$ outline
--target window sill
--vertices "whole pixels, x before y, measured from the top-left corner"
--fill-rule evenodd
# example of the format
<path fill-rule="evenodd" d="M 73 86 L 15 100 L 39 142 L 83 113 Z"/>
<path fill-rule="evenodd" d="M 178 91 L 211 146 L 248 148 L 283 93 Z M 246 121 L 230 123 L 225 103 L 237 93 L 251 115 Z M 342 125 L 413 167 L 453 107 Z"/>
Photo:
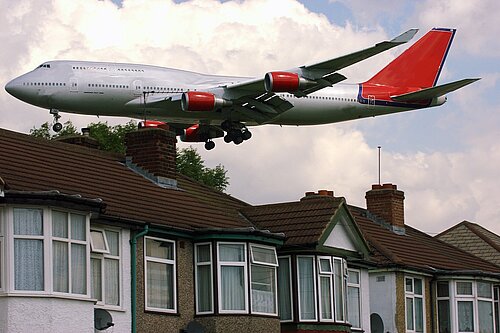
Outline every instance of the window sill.
<path fill-rule="evenodd" d="M 82 297 L 70 295 L 65 295 L 51 294 L 43 293 L 11 292 L 3 292 L 5 293 L 0 293 L 0 297 L 16 297 L 39 298 L 52 298 L 70 300 L 90 302 L 94 304 L 97 302 L 96 299 L 92 299 L 87 297 Z"/>

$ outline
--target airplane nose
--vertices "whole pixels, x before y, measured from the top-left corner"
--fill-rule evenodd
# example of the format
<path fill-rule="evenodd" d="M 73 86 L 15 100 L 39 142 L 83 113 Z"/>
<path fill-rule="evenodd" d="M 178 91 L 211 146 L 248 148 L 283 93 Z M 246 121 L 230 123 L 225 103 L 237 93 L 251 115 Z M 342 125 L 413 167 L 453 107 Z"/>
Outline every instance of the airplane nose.
<path fill-rule="evenodd" d="M 19 88 L 20 90 L 19 84 L 17 79 L 13 79 L 5 85 L 5 90 L 10 94 L 15 97 L 17 97 L 19 94 Z"/>
<path fill-rule="evenodd" d="M 5 89 L 9 94 L 13 95 L 14 86 L 13 81 L 11 81 L 6 84 Z"/>

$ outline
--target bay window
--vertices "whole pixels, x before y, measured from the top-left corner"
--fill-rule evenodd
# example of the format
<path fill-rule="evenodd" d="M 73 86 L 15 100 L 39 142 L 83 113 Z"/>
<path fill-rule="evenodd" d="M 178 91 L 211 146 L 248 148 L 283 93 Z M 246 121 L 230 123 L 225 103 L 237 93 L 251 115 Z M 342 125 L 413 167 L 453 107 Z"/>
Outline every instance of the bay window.
<path fill-rule="evenodd" d="M 212 277 L 213 273 L 212 264 L 212 247 L 211 243 L 195 244 L 195 270 L 196 292 L 196 310 L 197 314 L 204 314 L 213 313 L 213 281 Z"/>
<path fill-rule="evenodd" d="M 291 257 L 288 256 L 284 257 L 279 257 L 278 275 L 279 287 L 278 291 L 279 309 L 279 316 L 281 321 L 292 321 L 293 319 L 292 312 L 293 314 L 292 303 L 292 289 L 291 280 L 292 282 L 291 273 Z"/>
<path fill-rule="evenodd" d="M 276 268 L 278 264 L 275 248 L 261 245 L 250 244 L 251 264 L 251 307 L 252 313 L 260 314 L 277 315 Z"/>
<path fill-rule="evenodd" d="M 165 312 L 176 312 L 176 264 L 175 243 L 174 241 L 146 236 L 144 239 L 145 270 L 146 310 Z"/>
<path fill-rule="evenodd" d="M 321 320 L 328 321 L 333 321 L 333 301 L 333 270 L 332 266 L 331 257 L 319 257 L 318 260 L 319 278 L 320 312 L 320 316 Z"/>
<path fill-rule="evenodd" d="M 219 313 L 244 313 L 248 312 L 248 307 L 247 270 L 247 266 L 246 243 L 218 243 L 218 262 L 219 290 Z"/>
<path fill-rule="evenodd" d="M 423 280 L 419 278 L 409 277 L 405 277 L 406 320 L 406 327 L 407 331 L 418 332 L 424 332 L 424 305 Z"/>
<path fill-rule="evenodd" d="M 298 256 L 297 259 L 298 285 L 299 309 L 299 319 L 302 321 L 316 321 L 317 318 L 316 313 L 316 275 L 315 271 L 314 256 Z"/>
<path fill-rule="evenodd" d="M 353 328 L 361 328 L 361 294 L 360 275 L 360 271 L 358 270 L 349 269 L 348 272 L 347 288 L 348 310 L 348 320 Z"/>
<path fill-rule="evenodd" d="M 121 259 L 121 246 L 120 233 L 118 230 L 106 229 L 93 229 L 91 232 L 91 245 L 92 250 L 91 257 L 91 297 L 97 299 L 97 304 L 107 306 L 120 306 L 121 274 L 120 275 Z M 97 236 L 97 243 L 95 239 Z"/>

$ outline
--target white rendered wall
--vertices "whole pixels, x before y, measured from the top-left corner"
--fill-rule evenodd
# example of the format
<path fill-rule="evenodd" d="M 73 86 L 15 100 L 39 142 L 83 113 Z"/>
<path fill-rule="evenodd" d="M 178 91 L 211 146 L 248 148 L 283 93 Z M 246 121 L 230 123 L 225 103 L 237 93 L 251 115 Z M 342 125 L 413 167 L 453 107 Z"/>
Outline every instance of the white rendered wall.
<path fill-rule="evenodd" d="M 396 275 L 392 272 L 375 272 L 370 274 L 369 278 L 370 284 L 369 283 L 370 299 L 370 312 L 367 316 L 369 322 L 369 318 L 372 313 L 377 313 L 382 319 L 384 326 L 384 332 L 397 332 L 395 322 L 396 296 Z M 370 325 L 368 325 L 366 332 L 370 332 Z M 379 281 L 383 275 L 385 281 Z"/>
<path fill-rule="evenodd" d="M 362 328 L 365 332 L 370 333 L 370 313 L 371 315 L 370 308 L 370 283 L 368 271 L 366 269 L 362 269 L 360 278 L 361 288 L 360 293 L 361 291 L 361 322 Z"/>

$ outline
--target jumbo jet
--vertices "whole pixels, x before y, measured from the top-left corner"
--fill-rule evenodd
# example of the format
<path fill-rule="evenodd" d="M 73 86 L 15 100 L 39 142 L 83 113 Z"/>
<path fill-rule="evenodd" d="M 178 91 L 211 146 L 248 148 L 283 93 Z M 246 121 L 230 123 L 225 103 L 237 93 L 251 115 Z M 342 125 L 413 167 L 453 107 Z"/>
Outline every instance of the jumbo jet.
<path fill-rule="evenodd" d="M 138 124 L 144 126 L 157 126 L 166 123 L 185 142 L 205 142 L 205 148 L 209 150 L 215 147 L 213 139 L 223 137 L 225 142 L 239 144 L 252 137 L 248 127 L 267 124 L 288 125 L 311 125 L 332 123 L 442 105 L 446 100 L 446 94 L 480 79 L 465 79 L 440 85 L 436 85 L 456 30 L 444 28 L 434 28 L 366 82 L 355 84 L 339 84 L 346 79 L 339 70 L 409 41 L 417 33 L 417 29 L 411 29 L 389 41 L 384 41 L 363 50 L 328 60 L 283 71 L 271 71 L 260 77 L 256 78 L 210 75 L 175 69 L 146 65 L 119 63 L 76 61 L 47 61 L 35 69 L 10 81 L 5 88 L 12 96 L 33 105 L 48 109 L 54 118 L 53 130 L 57 132 L 62 129 L 59 112 L 135 118 L 143 120 Z"/>

